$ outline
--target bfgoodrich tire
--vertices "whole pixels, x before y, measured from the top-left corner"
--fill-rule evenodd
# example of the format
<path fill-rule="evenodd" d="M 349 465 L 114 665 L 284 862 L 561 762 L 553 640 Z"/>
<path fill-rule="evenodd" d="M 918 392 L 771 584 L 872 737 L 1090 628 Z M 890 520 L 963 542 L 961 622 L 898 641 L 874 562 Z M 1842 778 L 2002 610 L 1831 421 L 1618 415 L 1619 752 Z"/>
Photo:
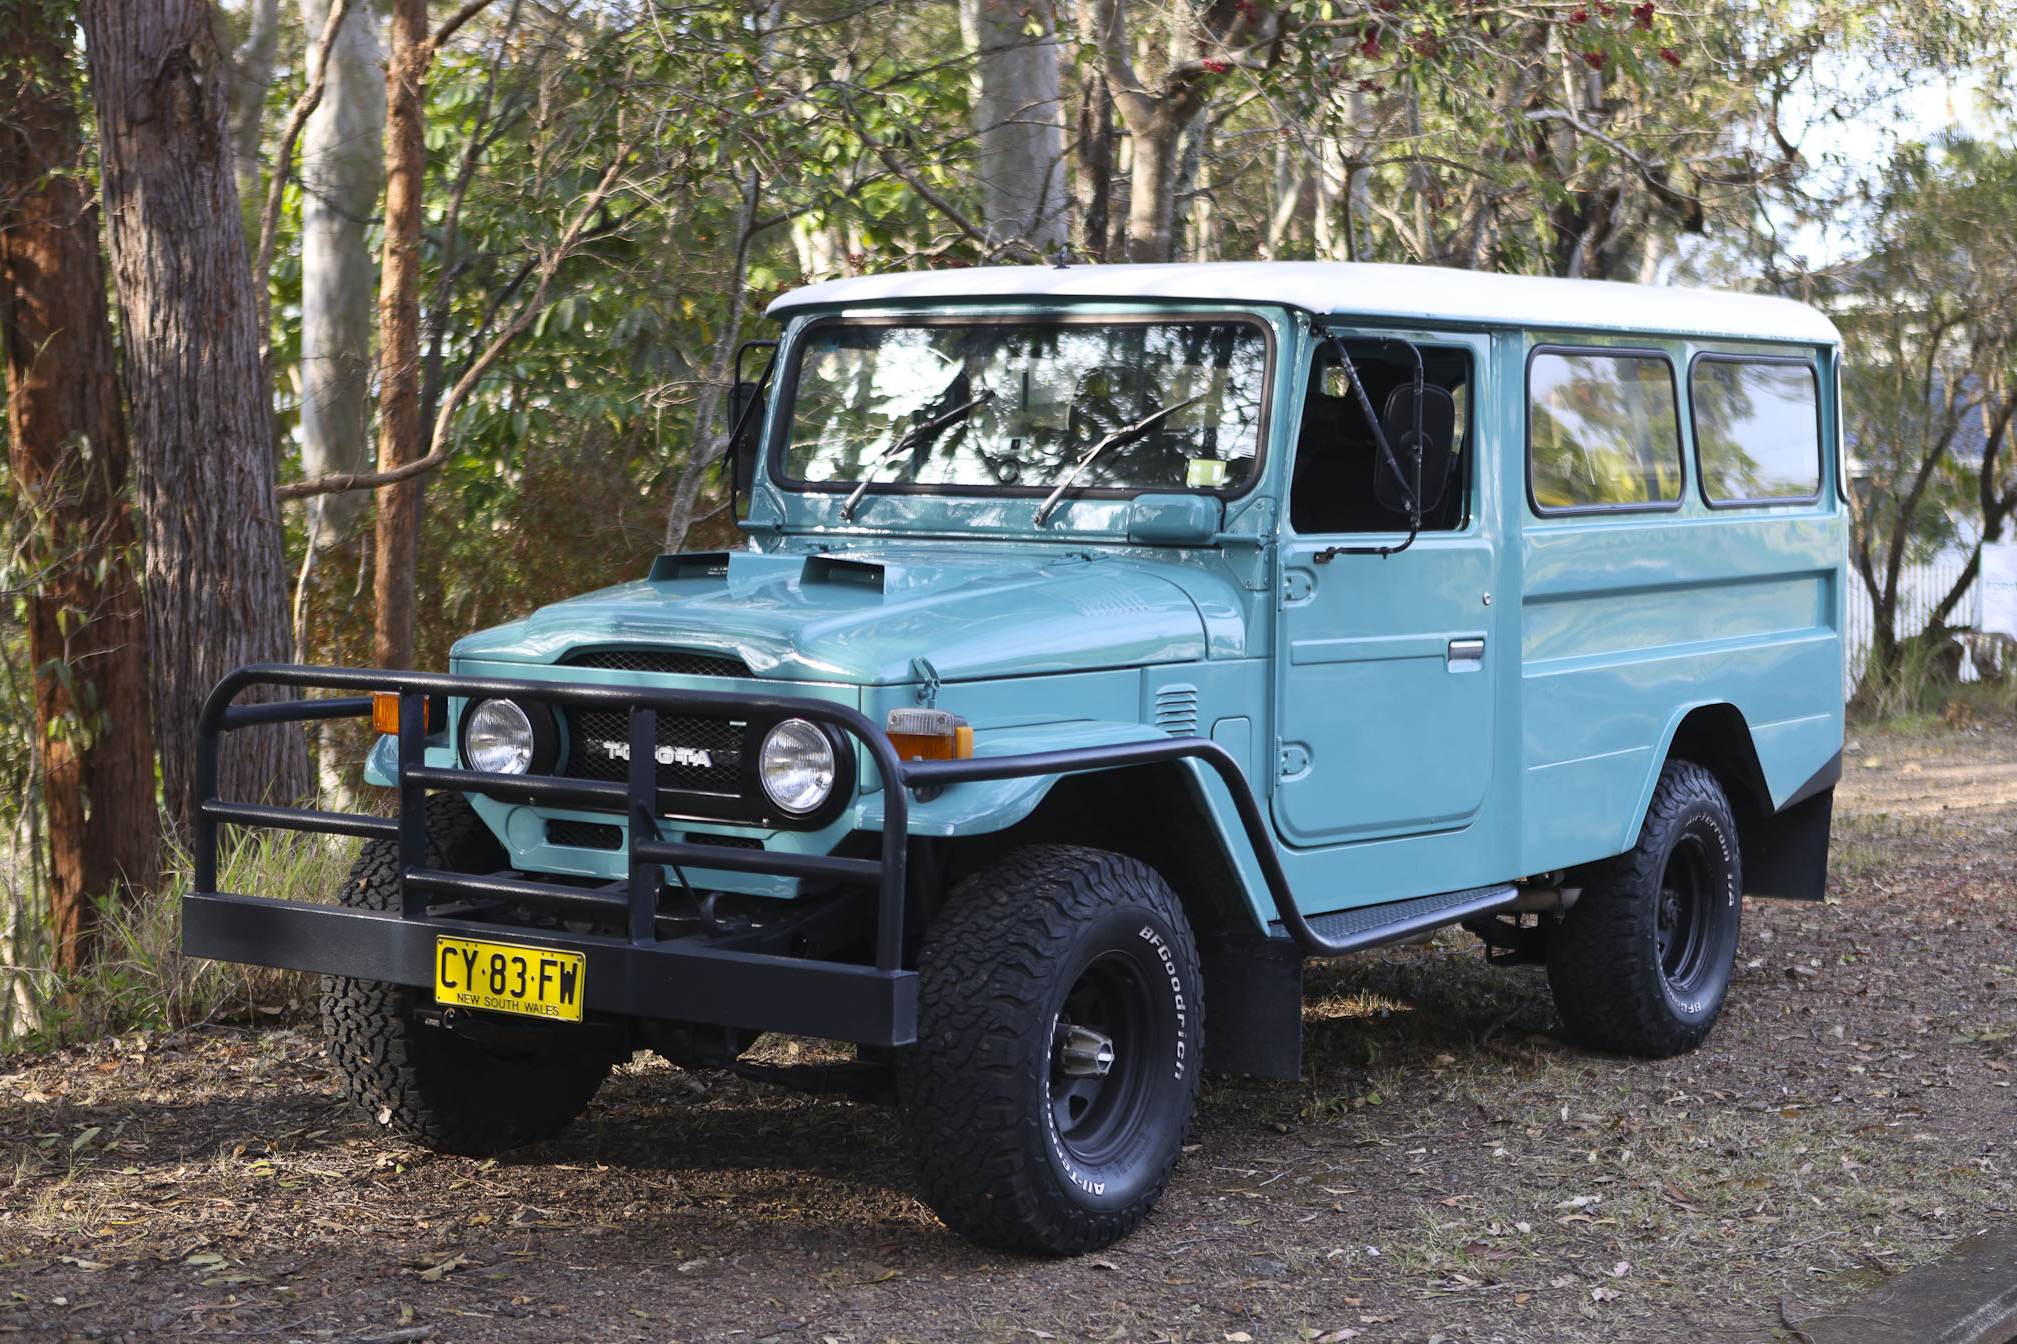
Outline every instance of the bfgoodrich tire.
<path fill-rule="evenodd" d="M 926 937 L 919 958 L 919 1040 L 899 1063 L 899 1119 L 928 1204 L 952 1229 L 985 1246 L 1060 1255 L 1098 1250 L 1133 1230 L 1158 1201 L 1180 1152 L 1196 1101 L 1202 1050 L 1202 1004 L 1195 942 L 1178 900 L 1157 873 L 1133 859 L 1086 847 L 1036 846 L 1016 852 L 956 890 Z"/>
<path fill-rule="evenodd" d="M 328 1051 L 351 1096 L 382 1128 L 441 1152 L 485 1156 L 557 1133 L 584 1110 L 615 1062 L 598 1049 L 562 1051 L 531 1037 L 523 1050 L 477 1043 L 416 1015 L 433 1001 L 426 991 L 412 987 L 332 976 L 323 979 L 322 1016 Z M 463 797 L 439 793 L 428 798 L 427 866 L 449 871 L 488 872 L 504 867 L 506 856 Z M 342 905 L 371 910 L 398 909 L 400 868 L 396 841 L 367 841 L 340 894 Z"/>
<path fill-rule="evenodd" d="M 1707 1037 L 1727 996 L 1739 934 L 1742 882 L 1737 832 L 1727 799 L 1714 777 L 1702 765 L 1672 760 L 1663 769 L 1634 849 L 1595 868 L 1580 897 L 1548 935 L 1547 968 L 1557 1009 L 1571 1038 L 1593 1049 L 1651 1057 L 1669 1057 L 1696 1047 Z"/>

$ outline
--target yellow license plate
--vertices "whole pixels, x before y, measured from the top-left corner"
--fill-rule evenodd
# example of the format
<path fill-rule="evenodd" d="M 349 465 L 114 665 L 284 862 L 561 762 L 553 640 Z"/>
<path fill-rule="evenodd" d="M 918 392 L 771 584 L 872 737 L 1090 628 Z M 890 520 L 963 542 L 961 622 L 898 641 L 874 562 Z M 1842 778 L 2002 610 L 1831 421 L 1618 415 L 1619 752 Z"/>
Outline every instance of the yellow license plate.
<path fill-rule="evenodd" d="M 580 953 L 443 936 L 438 938 L 435 962 L 435 999 L 440 1004 L 559 1020 L 580 1022 L 585 991 L 585 957 Z"/>

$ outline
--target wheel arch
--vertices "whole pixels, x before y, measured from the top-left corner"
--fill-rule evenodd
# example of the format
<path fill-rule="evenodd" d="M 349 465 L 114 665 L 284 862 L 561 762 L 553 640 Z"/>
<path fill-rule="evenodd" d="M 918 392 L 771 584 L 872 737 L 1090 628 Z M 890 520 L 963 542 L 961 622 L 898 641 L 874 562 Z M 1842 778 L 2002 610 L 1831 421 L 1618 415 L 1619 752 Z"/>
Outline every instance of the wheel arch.
<path fill-rule="evenodd" d="M 1620 851 L 1631 846 L 1667 761 L 1688 760 L 1708 770 L 1723 790 L 1737 824 L 1744 893 L 1819 900 L 1825 881 L 1826 853 L 1834 774 L 1839 772 L 1839 758 L 1794 794 L 1785 807 L 1777 809 L 1747 719 L 1736 706 L 1725 701 L 1700 703 L 1678 713 L 1643 785 Z"/>
<path fill-rule="evenodd" d="M 1109 850 L 1135 858 L 1157 871 L 1174 890 L 1199 939 L 1223 936 L 1264 936 L 1265 886 L 1254 884 L 1242 869 L 1252 863 L 1246 838 L 1235 817 L 1217 808 L 1201 772 L 1188 762 L 1174 761 L 1056 777 L 1032 809 L 1011 825 L 984 834 L 959 836 L 950 840 L 945 878 L 948 886 L 1031 843 L 1065 843 Z M 1205 824 L 1182 825 L 1191 816 Z"/>

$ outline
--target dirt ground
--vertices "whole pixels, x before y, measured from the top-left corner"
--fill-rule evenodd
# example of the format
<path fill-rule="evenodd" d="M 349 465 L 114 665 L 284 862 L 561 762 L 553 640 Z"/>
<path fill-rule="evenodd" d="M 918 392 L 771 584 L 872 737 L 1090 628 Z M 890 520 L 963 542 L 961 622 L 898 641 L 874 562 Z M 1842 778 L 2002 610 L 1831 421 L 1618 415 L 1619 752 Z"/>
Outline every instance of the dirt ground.
<path fill-rule="evenodd" d="M 206 1029 L 0 1063 L 0 1331 L 35 1339 L 274 1341 L 806 1341 L 1479 1341 L 1788 1340 L 1883 1279 L 2012 1214 L 2017 1168 L 2011 1087 L 2017 1000 L 2017 730 L 1975 722 L 1909 735 L 1856 732 L 1838 802 L 1834 872 L 1826 905 L 1749 904 L 1730 1005 L 1706 1047 L 1677 1061 L 1645 1062 L 1590 1055 L 1557 1042 L 1543 972 L 1486 966 L 1469 935 L 1311 968 L 1302 1084 L 1208 1079 L 1191 1145 L 1164 1202 L 1142 1231 L 1103 1254 L 1059 1263 L 984 1252 L 948 1234 L 913 1197 L 888 1113 L 640 1060 L 624 1069 L 565 1137 L 498 1162 L 442 1158 L 380 1138 L 339 1095 L 312 1029 Z"/>

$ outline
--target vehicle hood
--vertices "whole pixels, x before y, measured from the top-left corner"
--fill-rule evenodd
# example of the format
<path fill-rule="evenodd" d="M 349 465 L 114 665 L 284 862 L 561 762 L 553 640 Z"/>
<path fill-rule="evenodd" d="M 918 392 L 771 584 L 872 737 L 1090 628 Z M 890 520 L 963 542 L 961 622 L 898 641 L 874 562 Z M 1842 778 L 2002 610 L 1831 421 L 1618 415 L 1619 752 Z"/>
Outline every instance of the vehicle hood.
<path fill-rule="evenodd" d="M 552 664 L 576 648 L 654 645 L 738 657 L 759 677 L 869 684 L 915 682 L 928 674 L 912 660 L 929 659 L 931 675 L 947 680 L 1091 670 L 1203 659 L 1207 651 L 1206 622 L 1173 565 L 1095 554 L 969 553 L 852 550 L 812 555 L 723 552 L 660 557 L 646 580 L 605 589 L 543 608 L 524 619 L 461 639 L 452 654 L 458 660 Z"/>

